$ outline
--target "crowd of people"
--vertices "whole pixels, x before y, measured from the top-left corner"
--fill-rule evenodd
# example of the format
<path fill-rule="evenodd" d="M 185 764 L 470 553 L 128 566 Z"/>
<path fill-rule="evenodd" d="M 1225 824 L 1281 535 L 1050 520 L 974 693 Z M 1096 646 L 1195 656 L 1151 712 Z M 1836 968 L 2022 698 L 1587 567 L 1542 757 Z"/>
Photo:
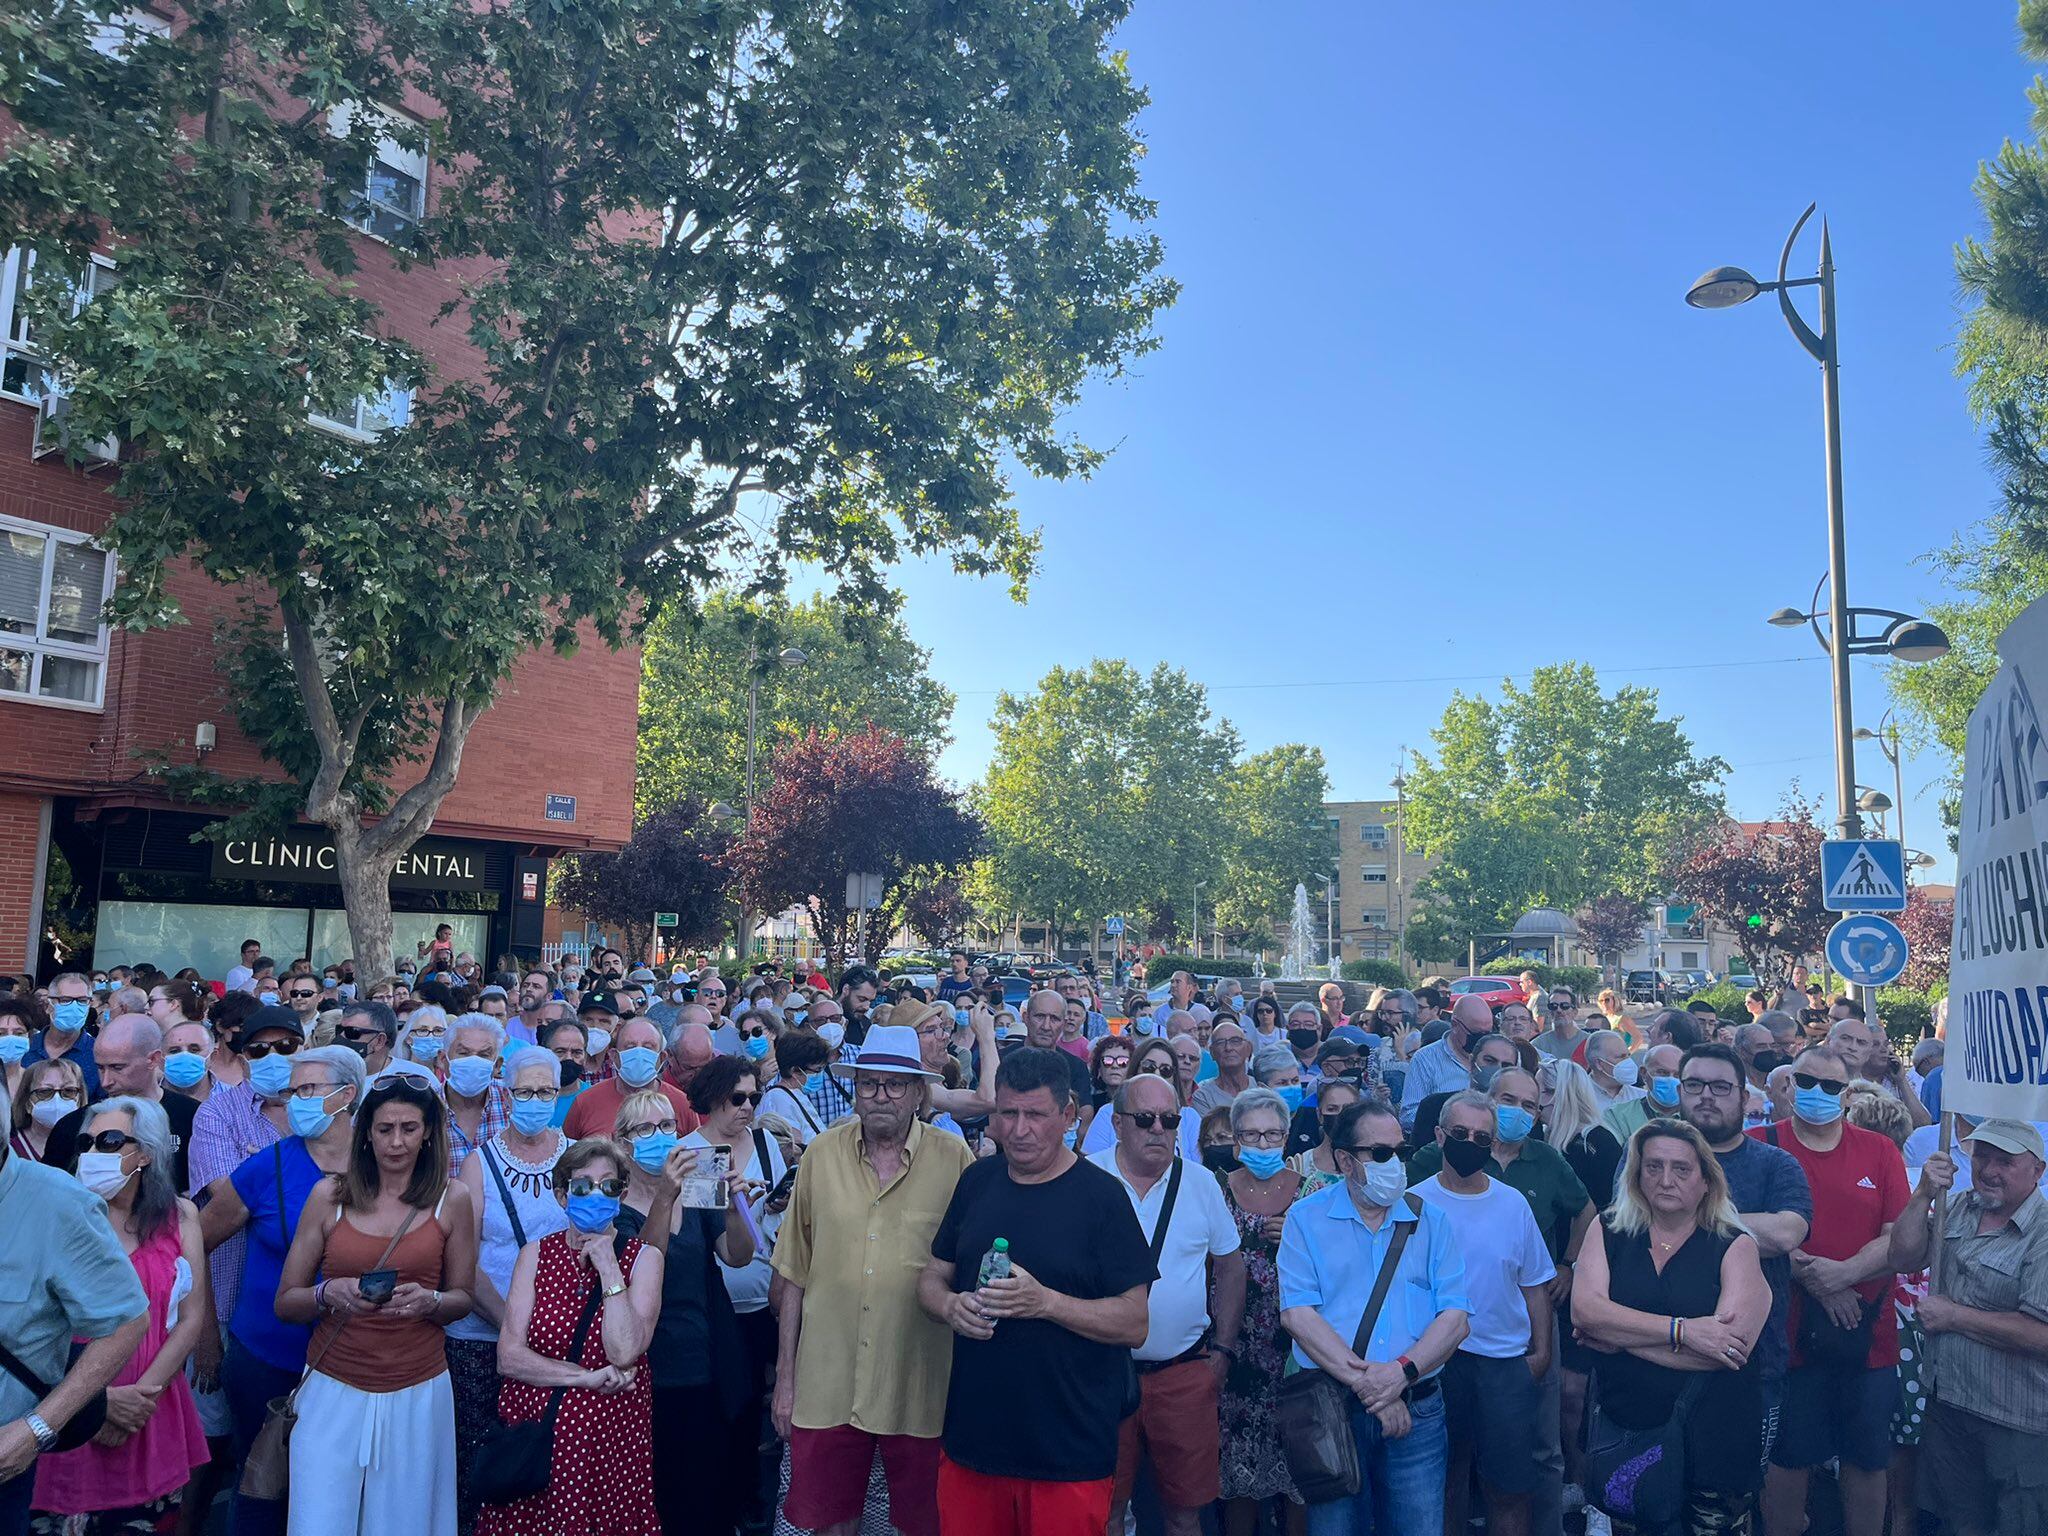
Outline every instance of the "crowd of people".
<path fill-rule="evenodd" d="M 1901 1055 L 1852 999 L 1756 995 L 1745 1021 L 1671 1007 L 1643 1017 L 1560 986 L 1490 1000 L 1430 985 L 1283 1003 L 1270 986 L 1172 976 L 1162 1002 L 1066 973 L 1016 1003 L 962 951 L 930 995 L 854 964 L 838 975 L 635 966 L 611 950 L 583 965 L 483 968 L 442 936 L 393 976 L 270 961 L 253 942 L 223 979 L 124 965 L 0 989 L 0 1082 L 11 1110 L 0 1197 L 0 1536 L 199 1532 L 218 1516 L 236 1536 L 734 1536 L 740 1532 L 945 1536 L 1428 1532 L 1555 1536 L 1564 1529 L 1801 1536 L 1823 1481 L 1848 1536 L 1919 1531 L 1924 1514 L 1958 1536 L 2048 1533 L 2048 1161 L 2036 1123 L 1968 1121 L 1939 1149 L 1940 1042 Z"/>

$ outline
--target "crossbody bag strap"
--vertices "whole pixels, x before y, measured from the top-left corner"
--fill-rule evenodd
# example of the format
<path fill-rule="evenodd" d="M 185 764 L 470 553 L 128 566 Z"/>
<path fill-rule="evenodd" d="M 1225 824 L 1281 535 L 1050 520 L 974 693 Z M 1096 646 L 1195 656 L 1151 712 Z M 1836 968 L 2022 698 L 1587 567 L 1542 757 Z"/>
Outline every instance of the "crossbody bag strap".
<path fill-rule="evenodd" d="M 772 1187 L 774 1180 L 772 1176 L 773 1168 L 767 1133 L 760 1126 L 754 1126 L 752 1133 L 756 1155 L 756 1165 L 759 1179 Z"/>
<path fill-rule="evenodd" d="M 277 1184 L 278 1221 L 283 1250 L 288 1252 L 292 1238 L 285 1219 L 286 1189 L 282 1152 L 282 1140 L 272 1142 Z"/>
<path fill-rule="evenodd" d="M 408 1215 L 398 1232 L 394 1234 L 377 1260 L 369 1269 L 374 1270 L 381 1269 L 420 1214 L 417 1208 L 408 1208 Z M 343 1332 L 351 1318 L 343 1315 L 335 1330 L 321 1348 L 318 1354 L 309 1359 L 300 1384 L 312 1373 Z M 341 1218 L 337 1211 L 337 1225 Z"/>
<path fill-rule="evenodd" d="M 1407 1222 L 1395 1221 L 1395 1229 L 1389 1249 L 1379 1271 L 1371 1294 L 1352 1343 L 1352 1353 L 1364 1360 L 1373 1329 L 1382 1310 L 1405 1246 L 1419 1223 L 1422 1202 L 1412 1193 L 1405 1196 L 1410 1212 L 1417 1219 Z M 1389 1220 L 1394 1220 L 1394 1214 L 1390 1209 Z"/>
<path fill-rule="evenodd" d="M 1168 1234 L 1168 1230 L 1179 1190 L 1183 1171 L 1183 1161 L 1177 1155 L 1173 1160 L 1162 1208 L 1151 1239 L 1151 1258 L 1156 1273 Z"/>
<path fill-rule="evenodd" d="M 593 1272 L 590 1297 L 579 1319 L 570 1350 L 568 1362 L 581 1368 L 581 1357 L 594 1319 L 604 1299 L 602 1284 Z M 551 1435 L 567 1387 L 557 1387 L 551 1391 L 541 1422 L 546 1425 Z"/>
<path fill-rule="evenodd" d="M 0 1344 L 0 1367 L 31 1392 L 38 1401 L 50 1395 L 54 1387 L 27 1367 L 5 1344 Z"/>
<path fill-rule="evenodd" d="M 487 1142 L 479 1149 L 498 1189 L 519 1247 L 523 1248 L 527 1242 L 521 1220 L 506 1180 Z"/>

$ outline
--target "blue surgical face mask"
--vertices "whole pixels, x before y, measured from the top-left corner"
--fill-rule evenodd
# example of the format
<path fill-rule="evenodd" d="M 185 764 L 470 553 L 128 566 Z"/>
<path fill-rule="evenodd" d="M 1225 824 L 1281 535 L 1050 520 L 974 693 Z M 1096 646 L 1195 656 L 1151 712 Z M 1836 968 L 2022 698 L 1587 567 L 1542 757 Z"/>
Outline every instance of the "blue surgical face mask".
<path fill-rule="evenodd" d="M 332 1126 L 335 1115 L 325 1109 L 325 1099 L 294 1098 L 287 1102 L 287 1120 L 293 1134 L 306 1139 L 317 1138 Z"/>
<path fill-rule="evenodd" d="M 167 1054 L 163 1070 L 166 1082 L 176 1089 L 188 1090 L 204 1079 L 207 1071 L 207 1057 L 188 1051 L 179 1051 Z M 5 1058 L 5 1039 L 0 1039 L 0 1060 Z"/>
<path fill-rule="evenodd" d="M 566 1202 L 566 1213 L 570 1222 L 580 1233 L 592 1233 L 601 1231 L 614 1224 L 622 1203 L 619 1198 L 593 1191 L 587 1194 L 569 1196 Z"/>
<path fill-rule="evenodd" d="M 1818 1086 L 1811 1088 L 1795 1088 L 1793 1111 L 1798 1118 L 1811 1124 L 1822 1125 L 1833 1122 L 1841 1116 L 1843 1109 L 1841 1095 L 1828 1093 L 1824 1088 Z"/>
<path fill-rule="evenodd" d="M 678 1135 L 666 1132 L 651 1132 L 634 1140 L 630 1144 L 634 1160 L 642 1170 L 650 1174 L 659 1174 L 669 1155 L 681 1143 Z"/>
<path fill-rule="evenodd" d="M 496 1063 L 493 1059 L 470 1056 L 451 1060 L 447 1079 L 455 1092 L 465 1097 L 477 1097 L 487 1089 L 495 1074 Z"/>
<path fill-rule="evenodd" d="M 757 1061 L 767 1057 L 771 1048 L 771 1040 L 765 1035 L 749 1036 L 743 1043 L 743 1051 L 749 1058 Z"/>
<path fill-rule="evenodd" d="M 1276 1090 L 1288 1109 L 1290 1115 L 1302 1107 L 1304 1100 L 1304 1089 L 1302 1085 L 1296 1084 L 1282 1087 Z"/>
<path fill-rule="evenodd" d="M 1240 1162 L 1256 1179 L 1263 1180 L 1274 1177 L 1283 1169 L 1285 1160 L 1281 1150 L 1269 1148 L 1250 1148 L 1240 1145 L 1236 1151 Z"/>
<path fill-rule="evenodd" d="M 59 1034 L 74 1035 L 83 1031 L 90 1020 L 91 1004 L 83 1000 L 60 1000 L 53 1003 L 51 1009 L 51 1028 Z"/>
<path fill-rule="evenodd" d="M 640 1089 L 653 1081 L 659 1066 L 659 1055 L 652 1047 L 636 1046 L 621 1051 L 619 1055 L 619 1075 L 628 1085 Z"/>
<path fill-rule="evenodd" d="M 538 1134 L 550 1125 L 557 1101 L 544 1097 L 526 1101 L 515 1099 L 511 1102 L 508 1118 L 513 1130 L 520 1134 L 530 1136 Z"/>
<path fill-rule="evenodd" d="M 1680 1093 L 1678 1080 L 1674 1077 L 1660 1076 L 1651 1079 L 1648 1085 L 1648 1094 L 1653 1103 L 1665 1108 L 1674 1108 L 1679 1104 Z"/>
<path fill-rule="evenodd" d="M 785 1021 L 793 1027 L 803 1025 L 807 1017 L 807 1010 L 802 1008 L 794 1008 L 785 1011 Z"/>
<path fill-rule="evenodd" d="M 1067 1149 L 1072 1150 L 1077 1146 L 1078 1138 L 1078 1124 L 1068 1126 L 1063 1136 L 1063 1144 Z"/>
<path fill-rule="evenodd" d="M 415 1034 L 408 1037 L 408 1051 L 415 1060 L 423 1062 L 432 1061 L 440 1055 L 445 1042 L 443 1035 L 433 1034 Z"/>
<path fill-rule="evenodd" d="M 282 1097 L 289 1088 L 292 1063 L 291 1058 L 273 1052 L 248 1063 L 249 1081 L 259 1095 L 269 1098 Z"/>
<path fill-rule="evenodd" d="M 25 1058 L 31 1042 L 26 1035 L 11 1035 L 0 1036 L 0 1063 L 9 1066 L 17 1065 Z"/>
<path fill-rule="evenodd" d="M 1534 1115 L 1522 1106 L 1506 1104 L 1497 1104 L 1494 1111 L 1496 1134 L 1499 1140 L 1511 1143 L 1520 1143 L 1528 1137 L 1534 1126 Z"/>

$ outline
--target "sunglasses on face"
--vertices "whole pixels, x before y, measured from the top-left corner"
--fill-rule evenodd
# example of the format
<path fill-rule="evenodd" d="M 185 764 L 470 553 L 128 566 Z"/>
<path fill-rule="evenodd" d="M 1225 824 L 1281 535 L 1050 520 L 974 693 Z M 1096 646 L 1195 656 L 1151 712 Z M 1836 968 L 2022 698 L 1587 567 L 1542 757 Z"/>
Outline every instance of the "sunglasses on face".
<path fill-rule="evenodd" d="M 339 1037 L 347 1041 L 361 1043 L 373 1041 L 382 1036 L 382 1031 L 374 1027 L 363 1027 L 341 1026 L 336 1030 Z"/>
<path fill-rule="evenodd" d="M 1469 1141 L 1479 1146 L 1489 1148 L 1493 1145 L 1493 1137 L 1490 1132 L 1482 1131 L 1475 1132 L 1466 1127 L 1446 1128 L 1444 1133 L 1448 1141 Z"/>
<path fill-rule="evenodd" d="M 1571 1000 L 1552 1001 L 1549 1006 L 1551 1011 L 1556 1012 L 1571 1011 L 1575 1010 L 1577 1006 L 1575 1002 Z"/>
<path fill-rule="evenodd" d="M 44 1103 L 60 1097 L 77 1097 L 77 1091 L 65 1085 L 32 1088 L 27 1095 L 30 1103 Z"/>
<path fill-rule="evenodd" d="M 1167 1078 L 1173 1077 L 1175 1070 L 1175 1065 L 1163 1062 L 1155 1058 L 1134 1070 L 1141 1075 L 1149 1074 Z"/>
<path fill-rule="evenodd" d="M 566 1190 L 571 1196 L 586 1197 L 594 1193 L 600 1193 L 609 1198 L 619 1198 L 627 1188 L 625 1179 L 614 1176 L 597 1179 L 584 1176 L 570 1178 Z"/>
<path fill-rule="evenodd" d="M 81 1132 L 78 1138 L 77 1150 L 81 1154 L 92 1151 L 103 1153 L 122 1153 L 129 1145 L 142 1146 L 140 1140 L 129 1133 L 111 1129 L 94 1134 Z"/>
<path fill-rule="evenodd" d="M 318 996 L 318 989 L 293 988 L 286 996 L 296 1000 L 312 999 Z"/>
<path fill-rule="evenodd" d="M 297 1053 L 300 1047 L 300 1042 L 288 1039 L 279 1041 L 254 1043 L 245 1047 L 243 1053 L 248 1060 L 260 1060 L 273 1053 L 287 1057 Z"/>
<path fill-rule="evenodd" d="M 1383 1163 L 1400 1155 L 1402 1148 L 1397 1144 L 1376 1144 L 1357 1145 L 1340 1149 L 1361 1160 L 1369 1160 L 1375 1163 Z"/>
<path fill-rule="evenodd" d="M 763 1096 L 761 1092 L 745 1092 L 735 1091 L 729 1098 L 730 1107 L 737 1108 L 756 1106 L 762 1101 Z"/>
<path fill-rule="evenodd" d="M 1178 1110 L 1167 1112 L 1126 1112 L 1124 1117 L 1140 1130 L 1151 1131 L 1158 1125 L 1170 1130 L 1177 1129 L 1182 1113 Z"/>
<path fill-rule="evenodd" d="M 756 1025 L 750 1028 L 742 1028 L 738 1031 L 743 1038 L 758 1038 L 768 1034 L 765 1026 Z"/>
<path fill-rule="evenodd" d="M 1793 1079 L 1797 1088 L 1808 1090 L 1818 1088 L 1834 1096 L 1840 1096 L 1847 1086 L 1846 1082 L 1839 1082 L 1823 1079 L 1808 1073 L 1794 1072 Z"/>

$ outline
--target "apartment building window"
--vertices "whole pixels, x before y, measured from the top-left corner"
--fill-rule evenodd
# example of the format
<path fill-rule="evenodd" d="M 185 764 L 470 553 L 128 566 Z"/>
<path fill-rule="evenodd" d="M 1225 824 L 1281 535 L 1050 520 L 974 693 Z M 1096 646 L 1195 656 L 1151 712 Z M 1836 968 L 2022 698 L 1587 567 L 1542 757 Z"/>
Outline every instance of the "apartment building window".
<path fill-rule="evenodd" d="M 1361 875 L 1363 882 L 1369 885 L 1387 883 L 1388 876 L 1386 863 L 1370 863 L 1362 866 Z"/>
<path fill-rule="evenodd" d="M 96 709 L 102 704 L 108 632 L 99 615 L 114 586 L 113 558 L 79 534 L 0 516 L 0 697 Z"/>
<path fill-rule="evenodd" d="M 317 410 L 308 411 L 309 420 L 316 426 L 359 441 L 370 441 L 385 431 L 404 427 L 409 422 L 413 395 L 412 388 L 395 384 L 389 384 L 378 394 L 357 397 L 342 416 L 329 416 Z"/>
<path fill-rule="evenodd" d="M 35 251 L 22 247 L 10 248 L 0 263 L 0 393 L 35 404 L 53 387 L 52 372 L 34 339 L 26 301 L 33 285 L 50 279 L 39 269 Z M 80 279 L 70 284 L 73 314 L 97 296 L 114 288 L 119 276 L 111 260 L 95 256 Z"/>
<path fill-rule="evenodd" d="M 380 131 L 373 145 L 364 187 L 347 216 L 350 224 L 382 241 L 395 240 L 413 227 L 424 214 L 428 167 L 425 152 L 403 145 L 391 134 Z M 368 111 L 375 123 L 411 127 L 410 120 L 391 109 L 377 105 L 361 108 L 351 102 L 334 107 L 329 114 L 330 131 L 337 139 L 349 136 L 357 110 Z"/>
<path fill-rule="evenodd" d="M 1368 908 L 1363 909 L 1361 916 L 1362 923 L 1367 927 L 1383 928 L 1387 927 L 1387 908 Z"/>
<path fill-rule="evenodd" d="M 123 60 L 141 37 L 161 38 L 169 36 L 172 27 L 169 19 L 141 9 L 131 9 L 98 18 L 92 25 L 90 45 L 95 51 L 111 59 Z"/>
<path fill-rule="evenodd" d="M 1362 844 L 1377 849 L 1384 849 L 1388 842 L 1388 830 L 1385 824 L 1361 824 L 1359 828 L 1359 839 Z"/>

